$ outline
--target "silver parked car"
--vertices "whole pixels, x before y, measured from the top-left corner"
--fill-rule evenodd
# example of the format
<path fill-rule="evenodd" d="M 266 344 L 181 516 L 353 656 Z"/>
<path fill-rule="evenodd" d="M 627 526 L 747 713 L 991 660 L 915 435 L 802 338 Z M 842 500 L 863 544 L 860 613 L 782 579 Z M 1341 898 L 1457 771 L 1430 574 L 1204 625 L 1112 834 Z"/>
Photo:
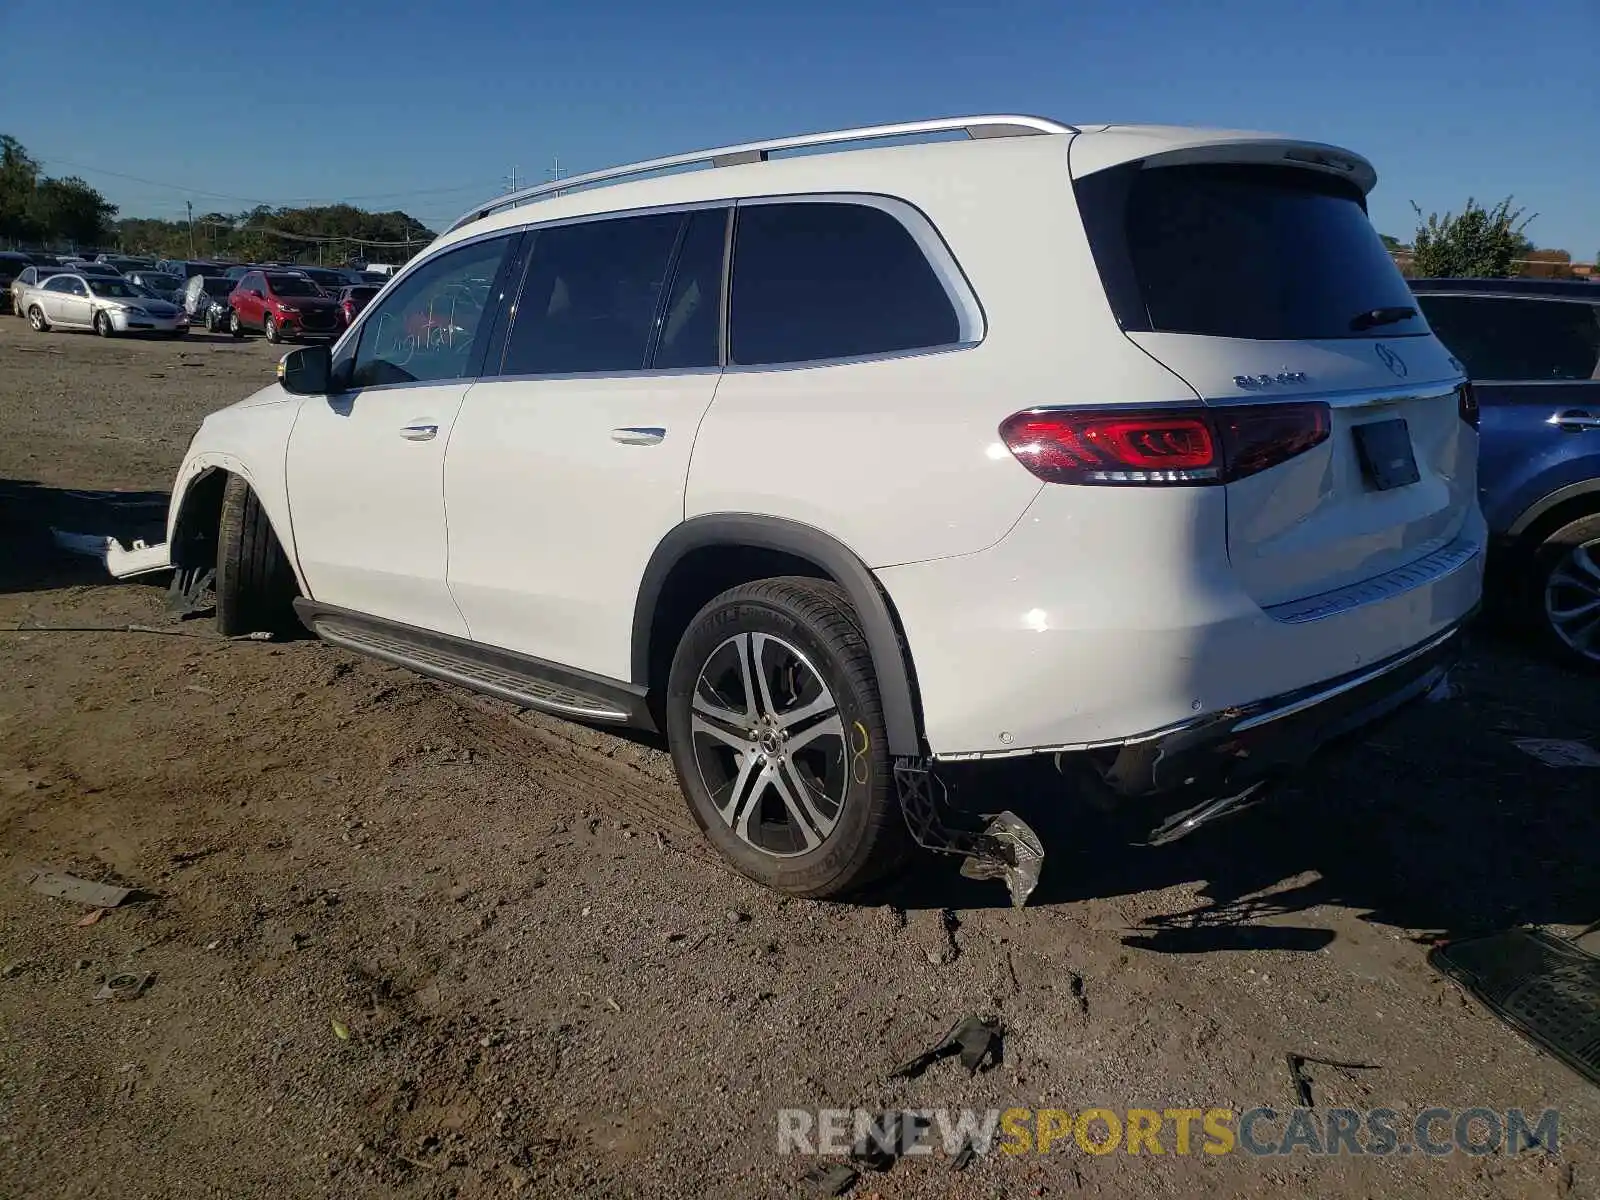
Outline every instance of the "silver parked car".
<path fill-rule="evenodd" d="M 36 289 L 50 276 L 62 273 L 66 268 L 55 266 L 30 265 L 22 269 L 10 283 L 11 310 L 18 318 L 26 318 L 28 305 L 27 294 L 32 289 Z"/>
<path fill-rule="evenodd" d="M 92 329 L 102 337 L 135 332 L 158 332 L 178 337 L 188 331 L 189 319 L 176 305 L 144 295 L 122 276 L 111 277 L 64 270 L 26 292 L 27 317 L 34 330 L 42 332 L 54 327 Z"/>

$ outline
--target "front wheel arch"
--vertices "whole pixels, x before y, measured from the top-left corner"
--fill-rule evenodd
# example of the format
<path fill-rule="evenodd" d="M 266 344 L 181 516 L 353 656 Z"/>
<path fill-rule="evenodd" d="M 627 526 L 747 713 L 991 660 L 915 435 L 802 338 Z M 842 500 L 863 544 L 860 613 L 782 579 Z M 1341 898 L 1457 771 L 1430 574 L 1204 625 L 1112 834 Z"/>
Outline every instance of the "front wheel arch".
<path fill-rule="evenodd" d="M 745 551 L 777 556 L 811 566 L 807 573 L 831 580 L 842 589 L 857 614 L 867 640 L 878 685 L 890 754 L 899 757 L 921 757 L 924 753 L 913 660 L 892 605 L 870 569 L 855 553 L 824 531 L 797 521 L 751 514 L 709 514 L 688 519 L 668 533 L 657 546 L 645 571 L 637 597 L 633 626 L 631 662 L 632 682 L 656 692 L 665 689 L 666 679 L 659 668 L 663 660 L 670 662 L 676 643 L 700 604 L 692 604 L 686 614 L 662 603 L 693 568 L 691 555 L 719 548 L 735 554 Z M 716 590 L 776 574 L 794 574 L 793 569 L 757 572 L 743 579 L 719 580 Z"/>

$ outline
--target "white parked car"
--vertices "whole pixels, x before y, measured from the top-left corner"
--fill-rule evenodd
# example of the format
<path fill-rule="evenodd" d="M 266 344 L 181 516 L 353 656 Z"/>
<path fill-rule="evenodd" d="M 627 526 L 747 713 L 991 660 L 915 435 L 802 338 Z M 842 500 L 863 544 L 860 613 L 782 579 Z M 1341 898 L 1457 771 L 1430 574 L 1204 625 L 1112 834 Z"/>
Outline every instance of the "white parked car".
<path fill-rule="evenodd" d="M 991 116 L 843 131 L 654 160 L 497 198 L 464 217 L 392 280 L 334 345 L 289 353 L 274 384 L 205 420 L 178 471 L 166 545 L 108 552 L 114 573 L 176 568 L 176 589 L 197 599 L 213 574 L 217 620 L 228 635 L 302 621 L 328 642 L 553 714 L 664 732 L 694 817 L 738 870 L 793 895 L 836 896 L 885 872 L 910 842 L 971 847 L 977 820 L 938 799 L 952 763 L 1023 755 L 1060 769 L 1076 792 L 1149 817 L 1147 841 L 1166 841 L 1238 806 L 1331 739 L 1356 731 L 1441 682 L 1480 595 L 1485 528 L 1475 497 L 1476 410 L 1459 365 L 1434 338 L 1365 215 L 1375 170 L 1353 152 L 1275 135 Z"/>
<path fill-rule="evenodd" d="M 187 332 L 190 321 L 179 307 L 146 293 L 120 275 L 113 276 L 87 273 L 74 269 L 51 275 L 24 293 L 25 314 L 34 331 L 44 332 L 56 327 L 64 329 L 91 329 L 102 337 L 131 333 L 163 333 L 177 337 Z"/>

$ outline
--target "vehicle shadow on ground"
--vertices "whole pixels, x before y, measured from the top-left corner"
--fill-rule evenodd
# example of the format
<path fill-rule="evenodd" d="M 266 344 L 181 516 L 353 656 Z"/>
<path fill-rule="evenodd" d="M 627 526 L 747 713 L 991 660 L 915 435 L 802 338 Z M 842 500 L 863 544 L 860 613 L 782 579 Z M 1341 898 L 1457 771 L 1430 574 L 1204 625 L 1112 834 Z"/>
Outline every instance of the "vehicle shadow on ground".
<path fill-rule="evenodd" d="M 1587 924 L 1600 916 L 1600 806 L 1594 803 L 1600 771 L 1546 766 L 1514 745 L 1519 736 L 1582 739 L 1600 726 L 1600 700 L 1590 680 L 1542 663 L 1511 639 L 1480 638 L 1456 673 L 1457 698 L 1414 706 L 1370 741 L 1339 750 L 1263 804 L 1163 848 L 1136 847 L 1112 840 L 1099 815 L 1076 805 L 1065 786 L 1038 771 L 997 774 L 985 789 L 969 788 L 964 801 L 988 813 L 1010 807 L 1032 823 L 1046 846 L 1045 868 L 1030 906 L 1060 905 L 1080 900 L 1198 885 L 1199 903 L 1147 918 L 1123 936 L 1124 944 L 1162 953 L 1200 953 L 1226 949 L 1319 949 L 1335 938 L 1320 920 L 1299 925 L 1283 919 L 1323 906 L 1349 908 L 1367 920 L 1412 930 L 1419 941 L 1465 936 L 1523 924 Z M 1001 906 L 1008 902 L 1001 884 L 963 879 L 951 860 L 921 863 L 909 876 L 862 900 L 914 908 Z"/>
<path fill-rule="evenodd" d="M 105 492 L 55 488 L 24 480 L 0 479 L 0 594 L 37 591 L 112 582 L 103 563 L 97 558 L 69 552 L 57 544 L 55 531 L 92 536 L 114 535 L 128 545 L 135 539 L 157 542 L 163 539 L 169 494 L 162 492 L 125 491 Z"/>

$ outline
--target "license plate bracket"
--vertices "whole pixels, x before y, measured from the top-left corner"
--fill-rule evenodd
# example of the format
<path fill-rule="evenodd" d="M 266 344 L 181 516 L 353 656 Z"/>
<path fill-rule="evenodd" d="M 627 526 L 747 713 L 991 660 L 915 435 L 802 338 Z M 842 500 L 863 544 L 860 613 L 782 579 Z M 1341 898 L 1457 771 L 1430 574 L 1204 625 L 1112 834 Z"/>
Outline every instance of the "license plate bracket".
<path fill-rule="evenodd" d="M 1393 418 L 1356 425 L 1352 431 L 1364 478 L 1375 490 L 1389 490 L 1413 484 L 1420 480 L 1420 472 L 1416 462 L 1408 425 L 1404 418 Z"/>

